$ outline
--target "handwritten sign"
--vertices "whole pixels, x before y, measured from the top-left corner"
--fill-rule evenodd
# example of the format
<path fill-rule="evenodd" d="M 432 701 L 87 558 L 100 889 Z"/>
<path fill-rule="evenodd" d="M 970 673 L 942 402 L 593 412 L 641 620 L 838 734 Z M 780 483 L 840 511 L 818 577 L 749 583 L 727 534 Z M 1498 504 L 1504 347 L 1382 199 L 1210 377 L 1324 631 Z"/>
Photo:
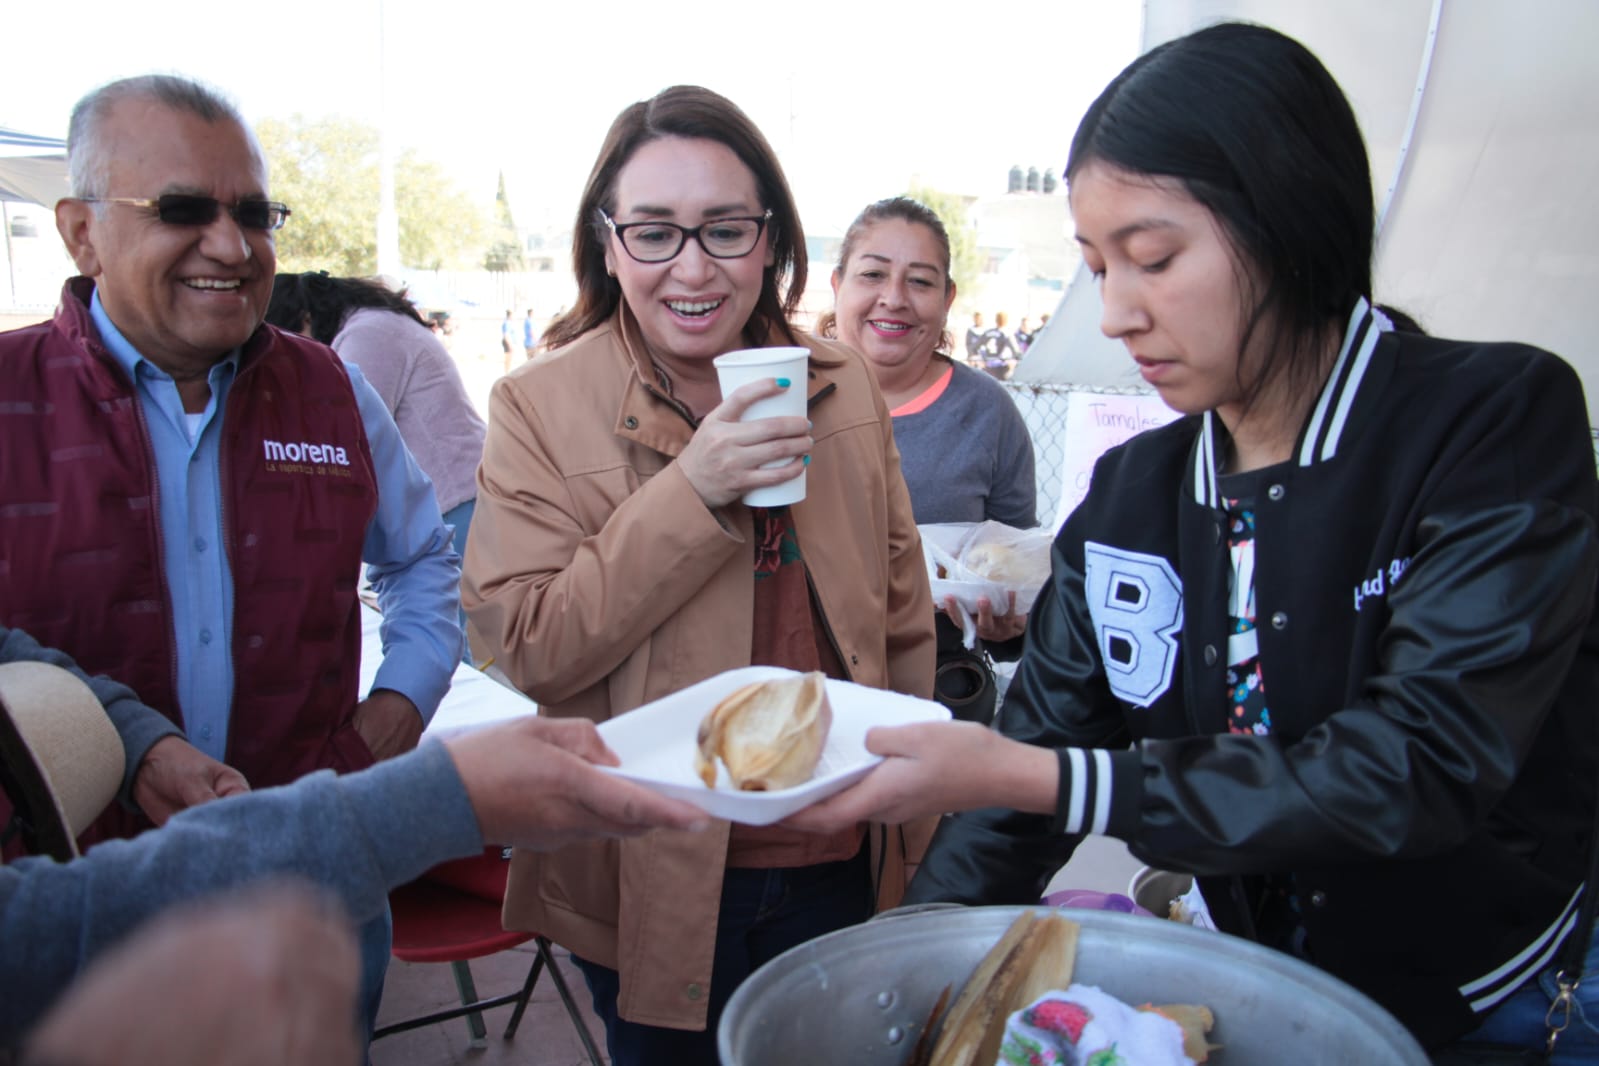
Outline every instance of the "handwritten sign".
<path fill-rule="evenodd" d="M 1067 396 L 1067 415 L 1063 440 L 1064 457 L 1058 510 L 1054 527 L 1058 529 L 1087 494 L 1095 462 L 1104 452 L 1142 432 L 1162 426 L 1180 417 L 1179 413 L 1166 406 L 1156 394 L 1106 394 L 1075 390 Z"/>

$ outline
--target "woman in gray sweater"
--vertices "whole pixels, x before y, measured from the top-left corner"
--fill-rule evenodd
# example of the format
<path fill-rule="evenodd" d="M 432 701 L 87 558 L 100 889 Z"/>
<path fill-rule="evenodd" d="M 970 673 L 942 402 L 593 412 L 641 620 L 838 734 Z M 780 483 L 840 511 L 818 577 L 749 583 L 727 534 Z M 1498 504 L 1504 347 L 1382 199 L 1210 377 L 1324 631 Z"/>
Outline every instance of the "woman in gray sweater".
<path fill-rule="evenodd" d="M 1030 437 L 1016 405 L 997 382 L 949 356 L 953 343 L 946 329 L 947 313 L 956 296 L 948 234 L 936 213 L 916 200 L 897 196 L 868 205 L 849 227 L 831 280 L 836 306 L 818 322 L 818 333 L 844 341 L 865 357 L 888 404 L 917 523 L 974 523 L 990 520 L 1023 529 L 1037 525 L 1034 459 Z M 958 718 L 988 722 L 995 712 L 996 692 L 992 674 L 981 656 L 964 648 L 959 627 L 949 617 L 938 617 L 939 671 L 936 695 Z M 1010 604 L 993 605 L 982 599 L 977 627 L 984 651 L 997 657 L 1015 659 L 1027 618 Z"/>

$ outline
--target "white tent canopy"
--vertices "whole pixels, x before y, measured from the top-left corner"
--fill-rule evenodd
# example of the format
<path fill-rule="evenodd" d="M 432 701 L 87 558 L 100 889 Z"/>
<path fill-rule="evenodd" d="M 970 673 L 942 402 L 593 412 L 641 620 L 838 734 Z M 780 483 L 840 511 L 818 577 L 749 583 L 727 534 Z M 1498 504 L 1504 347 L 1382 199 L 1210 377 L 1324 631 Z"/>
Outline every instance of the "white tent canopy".
<path fill-rule="evenodd" d="M 29 202 L 51 207 L 69 191 L 64 140 L 37 136 L 0 127 L 0 201 Z"/>
<path fill-rule="evenodd" d="M 1266 23 L 1301 40 L 1324 61 L 1349 95 L 1367 139 L 1380 218 L 1373 296 L 1410 312 L 1432 333 L 1466 338 L 1524 340 L 1560 353 L 1578 368 L 1588 385 L 1591 420 L 1599 425 L 1599 354 L 1591 340 L 1599 331 L 1599 207 L 1590 192 L 1599 182 L 1599 71 L 1587 53 L 1599 36 L 1599 5 L 1588 0 L 1542 0 L 1533 6 L 1436 0 L 1353 0 L 1338 5 L 1289 0 L 1147 0 L 1143 41 L 1146 48 L 1223 18 Z M 1122 387 L 1139 383 L 1121 347 L 1099 334 L 1100 302 L 1097 290 L 1080 266 L 1055 314 L 1014 374 L 1017 381 Z"/>
<path fill-rule="evenodd" d="M 36 203 L 50 208 L 70 191 L 64 140 L 27 134 L 0 127 L 0 234 L 3 238 L 10 305 L 17 304 L 16 250 L 12 241 L 12 223 L 9 207 L 10 202 Z"/>

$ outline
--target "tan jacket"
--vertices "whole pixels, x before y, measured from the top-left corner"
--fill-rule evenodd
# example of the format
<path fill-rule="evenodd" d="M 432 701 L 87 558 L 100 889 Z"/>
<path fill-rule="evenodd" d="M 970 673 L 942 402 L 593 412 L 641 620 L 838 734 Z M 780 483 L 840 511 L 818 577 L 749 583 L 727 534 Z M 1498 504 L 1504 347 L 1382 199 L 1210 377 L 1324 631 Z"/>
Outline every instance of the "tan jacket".
<path fill-rule="evenodd" d="M 546 359 L 519 367 L 495 385 L 463 580 L 463 600 L 475 632 L 472 640 L 549 714 L 602 721 L 750 661 L 754 547 L 750 509 L 738 503 L 711 512 L 674 463 L 694 429 L 659 389 L 631 316 L 625 312 Z M 935 667 L 934 610 L 888 412 L 862 359 L 842 346 L 806 336 L 811 353 L 808 389 L 814 442 L 805 500 L 792 508 L 799 544 L 839 657 L 855 682 L 927 697 Z M 519 852 L 513 861 L 505 909 L 507 927 L 540 931 L 583 957 L 621 972 L 619 1012 L 633 1022 L 688 1029 L 703 1028 L 729 825 L 716 821 L 700 834 L 657 832 L 632 840 L 575 846 L 553 854 Z M 871 827 L 879 906 L 895 906 L 904 892 L 906 837 L 918 859 L 931 823 L 908 834 L 901 826 Z"/>

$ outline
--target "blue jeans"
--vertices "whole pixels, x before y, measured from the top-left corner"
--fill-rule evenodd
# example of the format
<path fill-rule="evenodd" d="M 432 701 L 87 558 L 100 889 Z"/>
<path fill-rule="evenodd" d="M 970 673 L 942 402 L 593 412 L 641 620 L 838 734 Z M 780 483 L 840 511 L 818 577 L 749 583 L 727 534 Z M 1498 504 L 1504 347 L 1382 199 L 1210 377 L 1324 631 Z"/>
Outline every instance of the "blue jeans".
<path fill-rule="evenodd" d="M 1542 1048 L 1547 1036 L 1545 1017 L 1557 992 L 1555 977 L 1560 967 L 1556 963 L 1507 998 L 1490 1013 L 1479 1028 L 1460 1040 L 1460 1044 L 1495 1043 L 1531 1048 Z M 1572 1066 L 1599 1061 L 1599 932 L 1590 941 L 1585 963 L 1584 976 L 1577 990 L 1569 1024 L 1557 1041 L 1555 1055 L 1550 1061 L 1558 1066 Z"/>
<path fill-rule="evenodd" d="M 382 913 L 356 930 L 362 967 L 362 979 L 358 1003 L 358 1019 L 363 1042 L 363 1061 L 365 1061 L 365 1046 L 370 1043 L 371 1034 L 375 1026 L 391 951 L 392 937 L 392 916 L 386 902 Z"/>
<path fill-rule="evenodd" d="M 464 560 L 469 527 L 475 511 L 475 497 L 452 508 L 442 515 L 446 524 L 454 527 L 452 545 L 457 553 Z M 473 661 L 466 635 L 466 617 L 463 609 L 458 606 L 458 617 L 462 632 L 463 660 L 471 665 Z"/>
<path fill-rule="evenodd" d="M 588 985 L 596 1014 L 606 1026 L 607 1049 L 613 1066 L 717 1066 L 716 1028 L 729 998 L 744 979 L 764 963 L 801 943 L 870 918 L 873 906 L 867 846 L 852 859 L 806 867 L 778 869 L 729 868 L 724 876 L 708 1001 L 707 1029 L 690 1032 L 621 1020 L 617 1012 L 618 972 L 573 956 Z"/>

